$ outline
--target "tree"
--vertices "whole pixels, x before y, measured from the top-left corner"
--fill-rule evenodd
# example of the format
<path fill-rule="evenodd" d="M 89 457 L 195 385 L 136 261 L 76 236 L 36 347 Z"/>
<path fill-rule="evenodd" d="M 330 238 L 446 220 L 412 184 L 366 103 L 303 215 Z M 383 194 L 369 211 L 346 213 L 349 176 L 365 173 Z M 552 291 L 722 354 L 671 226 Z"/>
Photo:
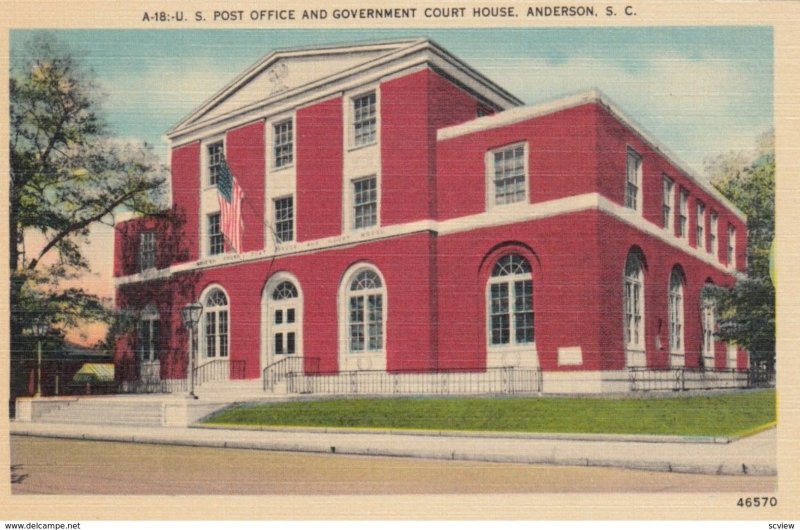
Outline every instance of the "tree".
<path fill-rule="evenodd" d="M 709 289 L 711 295 L 716 299 L 720 318 L 719 338 L 737 343 L 749 350 L 754 363 L 763 363 L 770 367 L 774 366 L 775 356 L 775 291 L 769 273 L 769 255 L 774 237 L 775 177 L 774 133 L 770 131 L 758 139 L 756 149 L 750 153 L 729 153 L 706 161 L 706 172 L 712 184 L 747 216 L 748 240 L 747 256 L 748 262 L 747 277 L 740 279 L 732 289 L 714 287 Z"/>
<path fill-rule="evenodd" d="M 45 318 L 62 330 L 88 320 L 104 320 L 110 317 L 109 308 L 95 295 L 80 288 L 64 289 L 60 284 L 87 271 L 88 267 L 82 248 L 91 227 L 98 223 L 114 224 L 114 215 L 123 210 L 148 213 L 163 209 L 165 169 L 149 146 L 115 138 L 110 132 L 103 115 L 100 88 L 91 73 L 68 46 L 43 32 L 31 37 L 12 59 L 10 88 L 9 262 L 10 266 L 11 348 L 12 358 L 24 355 L 23 329 L 34 319 Z M 26 239 L 36 233 L 41 245 L 26 245 Z"/>

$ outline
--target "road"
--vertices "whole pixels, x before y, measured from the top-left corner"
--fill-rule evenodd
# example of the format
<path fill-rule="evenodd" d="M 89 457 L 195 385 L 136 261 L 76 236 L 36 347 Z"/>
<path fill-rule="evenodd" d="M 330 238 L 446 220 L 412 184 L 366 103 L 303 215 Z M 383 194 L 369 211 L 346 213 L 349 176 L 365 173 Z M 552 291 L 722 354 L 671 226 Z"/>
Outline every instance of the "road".
<path fill-rule="evenodd" d="M 517 493 L 732 492 L 763 493 L 776 491 L 776 476 L 723 476 L 651 472 L 610 468 L 549 466 L 331 455 L 88 441 L 11 436 L 12 493 L 17 494 L 308 494 L 434 494 Z"/>

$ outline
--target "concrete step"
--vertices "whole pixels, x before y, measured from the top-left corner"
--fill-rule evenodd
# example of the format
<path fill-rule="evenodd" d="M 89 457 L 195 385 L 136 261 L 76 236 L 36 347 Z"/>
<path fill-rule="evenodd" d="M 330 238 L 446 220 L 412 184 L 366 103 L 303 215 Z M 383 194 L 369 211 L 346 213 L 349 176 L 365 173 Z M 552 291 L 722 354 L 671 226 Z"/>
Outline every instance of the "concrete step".
<path fill-rule="evenodd" d="M 42 414 L 36 421 L 48 423 L 106 424 L 121 425 L 160 426 L 162 422 L 162 404 L 158 401 L 147 402 L 127 400 L 116 400 L 112 398 L 86 398 L 72 401 L 59 408 L 48 411 Z"/>

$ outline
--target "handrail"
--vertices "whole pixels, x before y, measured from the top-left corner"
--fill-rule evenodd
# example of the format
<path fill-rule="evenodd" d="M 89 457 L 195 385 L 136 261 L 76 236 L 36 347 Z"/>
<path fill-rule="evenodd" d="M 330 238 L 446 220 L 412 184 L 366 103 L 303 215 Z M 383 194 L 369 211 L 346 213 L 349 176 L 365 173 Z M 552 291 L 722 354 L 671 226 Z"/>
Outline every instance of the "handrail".
<path fill-rule="evenodd" d="M 232 379 L 239 379 L 243 378 L 245 373 L 246 361 L 242 360 L 220 359 L 214 359 L 193 369 L 195 384 L 199 385 L 206 382 Z"/>
<path fill-rule="evenodd" d="M 266 367 L 262 372 L 263 389 L 266 391 L 272 391 L 276 383 L 286 378 L 289 372 L 294 372 L 303 369 L 303 357 L 289 356 L 272 363 Z"/>

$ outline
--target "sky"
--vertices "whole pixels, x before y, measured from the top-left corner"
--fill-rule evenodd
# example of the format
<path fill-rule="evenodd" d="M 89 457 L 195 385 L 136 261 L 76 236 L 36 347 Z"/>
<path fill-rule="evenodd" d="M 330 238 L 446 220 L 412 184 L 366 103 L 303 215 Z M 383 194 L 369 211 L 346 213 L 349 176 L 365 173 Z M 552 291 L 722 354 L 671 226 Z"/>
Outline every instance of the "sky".
<path fill-rule="evenodd" d="M 275 49 L 354 43 L 412 37 L 428 37 L 529 105 L 592 89 L 599 89 L 626 114 L 691 169 L 702 176 L 704 159 L 727 151 L 752 149 L 757 136 L 773 127 L 773 35 L 771 27 L 704 26 L 698 27 L 457 29 L 371 30 L 56 30 L 50 32 L 76 50 L 95 75 L 106 96 L 103 107 L 112 131 L 120 137 L 149 142 L 168 164 L 168 147 L 164 133 L 254 62 Z M 111 271 L 113 236 L 110 228 L 94 230 L 88 253 L 92 270 L 83 283 L 108 298 L 113 294 Z M 11 61 L 31 32 L 16 29 L 11 32 Z"/>

